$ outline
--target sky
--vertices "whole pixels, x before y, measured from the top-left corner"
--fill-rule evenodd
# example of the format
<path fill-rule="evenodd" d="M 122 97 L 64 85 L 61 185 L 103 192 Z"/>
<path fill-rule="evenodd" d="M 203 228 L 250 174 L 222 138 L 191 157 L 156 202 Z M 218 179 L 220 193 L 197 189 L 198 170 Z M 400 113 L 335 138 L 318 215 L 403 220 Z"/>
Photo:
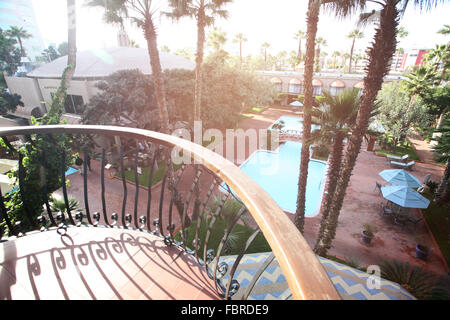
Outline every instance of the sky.
<path fill-rule="evenodd" d="M 238 54 L 238 44 L 233 43 L 232 38 L 238 33 L 243 33 L 248 40 L 243 47 L 244 55 L 253 54 L 259 54 L 262 43 L 267 42 L 271 44 L 269 52 L 275 54 L 280 51 L 298 50 L 298 42 L 294 38 L 294 34 L 300 29 L 306 32 L 306 22 L 307 0 L 236 0 L 225 7 L 229 12 L 229 19 L 217 19 L 216 26 L 227 33 L 228 40 L 225 49 L 232 54 Z M 408 37 L 402 40 L 398 46 L 407 50 L 416 48 L 432 48 L 437 44 L 447 43 L 448 39 L 443 35 L 437 34 L 438 29 L 449 23 L 450 11 L 450 0 L 425 13 L 410 5 L 400 23 L 409 33 Z M 79 51 L 104 48 L 117 46 L 117 27 L 104 23 L 102 9 L 85 7 L 85 0 L 77 0 L 77 46 Z M 57 0 L 32 0 L 39 26 L 46 45 L 53 44 L 58 44 L 67 40 L 66 1 Z M 159 46 L 166 45 L 173 51 L 177 49 L 196 47 L 196 22 L 189 18 L 184 18 L 176 23 L 157 13 L 158 41 Z M 352 41 L 345 36 L 356 28 L 357 16 L 345 20 L 336 19 L 332 15 L 322 12 L 319 20 L 318 35 L 326 39 L 328 44 L 323 50 L 330 53 L 336 50 L 342 52 L 348 52 Z M 368 46 L 374 34 L 374 26 L 369 26 L 362 29 L 366 37 L 357 41 L 355 48 L 356 52 L 364 51 Z M 146 43 L 141 31 L 135 25 L 127 24 L 126 28 L 130 38 L 137 42 L 141 47 L 146 47 Z M 153 0 L 154 5 L 164 10 L 164 0 Z"/>

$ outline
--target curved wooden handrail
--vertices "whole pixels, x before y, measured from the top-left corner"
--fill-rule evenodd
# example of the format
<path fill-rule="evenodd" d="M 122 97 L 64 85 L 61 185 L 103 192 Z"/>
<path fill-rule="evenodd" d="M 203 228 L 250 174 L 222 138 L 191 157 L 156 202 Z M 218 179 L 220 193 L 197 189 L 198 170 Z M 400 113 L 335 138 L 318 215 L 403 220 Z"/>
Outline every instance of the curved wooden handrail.
<path fill-rule="evenodd" d="M 246 206 L 260 228 L 273 251 L 290 287 L 294 299 L 303 300 L 318 300 L 327 299 L 338 300 L 340 297 L 320 262 L 296 227 L 270 196 L 255 182 L 235 165 L 218 154 L 201 146 L 180 138 L 152 131 L 133 128 L 109 126 L 77 125 L 53 125 L 49 126 L 29 126 L 0 128 L 0 136 L 26 135 L 33 134 L 55 134 L 59 133 L 74 134 L 97 134 L 142 139 L 171 147 L 176 146 L 190 153 L 198 161 L 228 184 Z"/>

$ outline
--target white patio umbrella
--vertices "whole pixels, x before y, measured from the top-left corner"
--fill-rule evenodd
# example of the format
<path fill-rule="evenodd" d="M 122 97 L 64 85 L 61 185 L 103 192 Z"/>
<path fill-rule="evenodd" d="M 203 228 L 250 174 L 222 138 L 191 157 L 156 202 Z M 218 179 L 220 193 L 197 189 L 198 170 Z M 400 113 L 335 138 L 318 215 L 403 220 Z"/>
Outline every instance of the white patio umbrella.
<path fill-rule="evenodd" d="M 293 101 L 295 102 L 290 103 L 291 106 L 301 107 L 304 105 L 302 103 L 298 101 Z"/>

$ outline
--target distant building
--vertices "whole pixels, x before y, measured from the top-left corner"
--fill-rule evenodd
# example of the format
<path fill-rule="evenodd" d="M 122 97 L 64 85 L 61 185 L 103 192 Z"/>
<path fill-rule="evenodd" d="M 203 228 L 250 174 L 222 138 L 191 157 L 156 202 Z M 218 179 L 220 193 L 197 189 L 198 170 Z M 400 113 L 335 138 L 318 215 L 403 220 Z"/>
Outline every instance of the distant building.
<path fill-rule="evenodd" d="M 416 66 L 423 65 L 424 63 L 424 59 L 425 55 L 430 51 L 427 49 L 414 49 L 407 51 L 403 56 L 402 64 L 401 65 L 401 69 L 404 70 L 410 69 Z"/>
<path fill-rule="evenodd" d="M 328 90 L 331 94 L 336 96 L 345 89 L 352 88 L 364 89 L 363 81 L 365 74 L 352 74 L 330 73 L 323 73 L 314 73 L 313 80 L 313 93 L 316 97 L 322 95 L 323 90 Z M 285 94 L 286 98 L 284 102 L 287 104 L 298 99 L 299 94 L 304 94 L 303 77 L 303 73 L 297 72 L 267 71 L 260 71 L 259 73 L 271 81 L 276 87 L 278 92 Z M 391 76 L 387 75 L 384 79 L 385 82 L 398 81 L 404 79 L 404 77 L 398 76 Z"/>
<path fill-rule="evenodd" d="M 77 52 L 76 69 L 67 92 L 67 97 L 65 105 L 65 119 L 70 123 L 77 123 L 84 110 L 84 107 L 98 91 L 96 84 L 114 72 L 127 69 L 139 69 L 142 73 L 147 75 L 151 74 L 150 60 L 147 49 L 122 47 L 120 48 L 102 49 L 87 51 Z M 30 72 L 24 77 L 5 77 L 9 90 L 22 96 L 22 100 L 25 104 L 25 108 L 17 108 L 15 115 L 30 119 L 31 115 L 37 116 L 47 113 L 46 103 L 51 103 L 53 97 L 59 86 L 62 74 L 67 64 L 67 56 L 63 56 Z M 181 69 L 194 70 L 195 64 L 191 61 L 181 57 L 160 51 L 160 57 L 162 69 Z"/>
<path fill-rule="evenodd" d="M 23 39 L 23 46 L 28 56 L 33 60 L 38 56 L 40 56 L 42 52 L 45 48 L 45 44 L 38 26 L 33 6 L 31 0 L 0 0 L 0 29 L 6 30 L 13 26 L 23 27 L 26 31 L 32 35 L 32 37 L 28 39 Z"/>

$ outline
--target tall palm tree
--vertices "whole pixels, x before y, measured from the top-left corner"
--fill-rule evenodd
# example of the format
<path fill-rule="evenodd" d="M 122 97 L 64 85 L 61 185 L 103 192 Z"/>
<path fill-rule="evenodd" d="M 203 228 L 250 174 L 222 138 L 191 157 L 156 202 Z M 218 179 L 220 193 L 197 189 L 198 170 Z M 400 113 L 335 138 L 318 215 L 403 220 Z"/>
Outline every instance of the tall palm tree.
<path fill-rule="evenodd" d="M 450 117 L 447 117 L 443 122 L 441 128 L 435 131 L 442 134 L 437 140 L 438 144 L 434 147 L 434 151 L 439 155 L 438 161 L 447 165 L 444 174 L 438 187 L 435 196 L 435 202 L 439 205 L 443 204 L 449 201 L 450 191 Z"/>
<path fill-rule="evenodd" d="M 333 59 L 333 68 L 336 69 L 337 62 L 337 58 L 341 56 L 339 55 L 341 55 L 339 51 L 334 51 L 331 56 Z"/>
<path fill-rule="evenodd" d="M 243 43 L 248 41 L 248 39 L 241 33 L 237 33 L 239 34 L 236 34 L 234 39 L 233 40 L 234 43 L 239 43 L 239 48 L 240 64 L 240 68 L 242 68 L 243 57 L 242 52 L 242 47 Z"/>
<path fill-rule="evenodd" d="M 76 68 L 76 56 L 77 51 L 76 42 L 77 36 L 76 21 L 76 9 L 75 0 L 67 0 L 68 33 L 68 43 L 67 66 L 64 71 L 62 76 L 62 80 L 53 98 L 51 106 L 49 111 L 45 117 L 46 121 L 51 121 L 53 114 L 61 114 L 64 112 L 63 108 L 67 95 L 67 89 L 70 85 L 70 83 Z M 56 118 L 59 122 L 59 117 Z"/>
<path fill-rule="evenodd" d="M 372 111 L 378 92 L 381 88 L 384 76 L 388 73 L 392 57 L 395 52 L 397 39 L 397 29 L 399 20 L 408 4 L 413 1 L 403 0 L 381 0 L 376 2 L 381 7 L 378 13 L 378 21 L 372 45 L 368 51 L 369 63 L 368 61 L 367 73 L 364 79 L 364 91 L 361 97 L 361 105 L 356 122 L 351 135 L 348 141 L 347 151 L 344 157 L 342 168 L 340 173 L 329 214 L 326 235 L 321 246 L 322 252 L 326 252 L 330 247 L 335 236 L 339 216 L 345 195 L 361 146 L 364 136 L 367 130 Z M 425 9 L 429 9 L 438 4 L 439 0 L 413 0 L 414 4 L 420 7 L 421 10 Z M 330 7 L 334 10 L 337 16 L 342 16 L 348 13 L 348 9 L 340 7 L 338 3 L 330 3 Z M 358 6 L 363 9 L 368 1 L 362 0 L 348 1 L 350 7 Z M 373 14 L 377 11 L 372 11 L 372 16 Z"/>
<path fill-rule="evenodd" d="M 195 75 L 196 73 L 194 100 L 194 120 L 201 120 L 201 109 L 203 74 L 202 67 L 204 54 L 205 36 L 205 28 L 214 24 L 217 17 L 228 18 L 228 12 L 222 8 L 233 0 L 200 0 L 196 1 L 192 0 L 169 0 L 169 5 L 172 10 L 169 12 L 164 13 L 173 19 L 177 20 L 183 17 L 194 17 L 197 23 L 197 37 L 196 66 Z"/>
<path fill-rule="evenodd" d="M 294 39 L 298 40 L 299 43 L 298 48 L 298 52 L 297 57 L 299 62 L 301 61 L 302 57 L 302 39 L 305 39 L 306 35 L 302 30 L 298 30 L 296 34 L 294 35 Z"/>
<path fill-rule="evenodd" d="M 435 83 L 436 79 L 436 75 L 430 67 L 426 66 L 416 66 L 410 73 L 406 74 L 406 78 L 403 82 L 404 86 L 411 96 L 407 111 L 408 114 L 415 102 L 417 95 L 426 90 Z"/>
<path fill-rule="evenodd" d="M 357 39 L 361 39 L 364 37 L 364 33 L 361 31 L 357 29 L 356 29 L 352 31 L 347 35 L 347 38 L 352 39 L 352 44 L 350 52 L 349 61 L 349 67 L 348 72 L 351 73 L 352 63 L 353 56 L 355 43 Z"/>
<path fill-rule="evenodd" d="M 324 38 L 320 37 L 319 36 L 316 40 L 316 48 L 315 57 L 316 59 L 315 72 L 319 72 L 320 70 L 320 62 L 321 50 L 321 46 L 327 46 L 327 42 Z"/>
<path fill-rule="evenodd" d="M 270 49 L 270 43 L 266 42 L 264 42 L 261 47 L 264 54 L 264 70 L 268 69 L 267 68 L 267 51 L 269 47 Z"/>
<path fill-rule="evenodd" d="M 169 133 L 170 128 L 166 98 L 166 90 L 164 81 L 162 71 L 157 43 L 157 35 L 154 15 L 156 11 L 152 6 L 152 0 L 88 0 L 87 5 L 95 7 L 103 7 L 105 11 L 104 19 L 109 23 L 118 23 L 122 24 L 126 18 L 136 23 L 138 27 L 142 29 L 145 38 L 147 42 L 147 49 L 149 54 L 153 80 L 154 84 L 156 101 L 159 109 L 161 130 L 164 133 Z"/>
<path fill-rule="evenodd" d="M 333 96 L 327 91 L 323 91 L 323 96 L 319 108 L 313 109 L 312 116 L 320 126 L 320 129 L 314 131 L 311 135 L 312 141 L 319 141 L 326 145 L 330 146 L 331 151 L 329 161 L 327 194 L 325 194 L 321 209 L 322 214 L 320 228 L 316 245 L 317 250 L 316 253 L 320 255 L 321 244 L 326 228 L 331 201 L 336 188 L 342 161 L 344 145 L 343 140 L 348 137 L 350 131 L 355 122 L 360 103 L 358 89 L 349 89 L 342 92 L 337 96 Z"/>
<path fill-rule="evenodd" d="M 304 229 L 305 215 L 306 187 L 310 154 L 309 148 L 309 144 L 311 129 L 311 113 L 313 101 L 313 88 L 312 83 L 313 79 L 316 37 L 318 27 L 319 15 L 321 3 L 314 0 L 309 0 L 308 4 L 307 19 L 306 48 L 304 78 L 304 102 L 303 137 L 303 143 L 301 153 L 300 171 L 298 183 L 298 188 L 296 210 L 294 220 L 294 224 L 302 234 Z"/>
<path fill-rule="evenodd" d="M 17 38 L 17 40 L 20 46 L 22 55 L 24 58 L 26 55 L 26 53 L 23 46 L 22 40 L 24 39 L 28 39 L 32 37 L 32 34 L 28 33 L 23 27 L 14 26 L 10 26 L 10 28 L 6 31 L 9 36 L 12 37 Z"/>
<path fill-rule="evenodd" d="M 438 33 L 445 35 L 449 35 L 450 33 L 450 25 L 446 24 L 445 23 L 444 27 L 439 30 Z"/>
<path fill-rule="evenodd" d="M 0 49 L 1 53 L 4 57 L 9 67 L 11 75 L 14 75 L 16 72 L 16 65 L 12 56 L 12 53 L 15 49 L 17 42 L 16 40 L 12 38 L 4 31 L 0 28 Z"/>

